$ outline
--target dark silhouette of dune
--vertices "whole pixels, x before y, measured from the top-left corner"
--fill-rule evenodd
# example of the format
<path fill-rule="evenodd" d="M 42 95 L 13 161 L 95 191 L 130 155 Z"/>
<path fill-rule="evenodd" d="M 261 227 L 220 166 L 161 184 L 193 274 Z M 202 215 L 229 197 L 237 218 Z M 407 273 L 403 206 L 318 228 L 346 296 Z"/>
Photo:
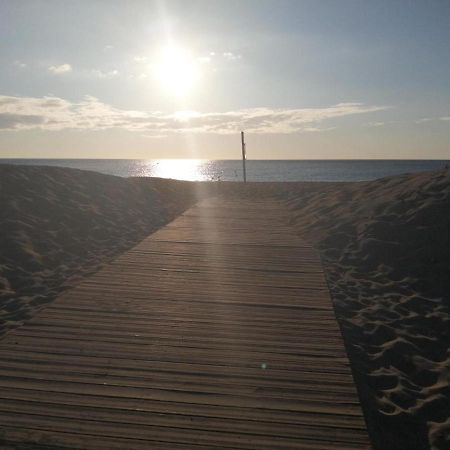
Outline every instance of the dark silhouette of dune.
<path fill-rule="evenodd" d="M 39 167 L 0 165 L 0 202 L 1 208 L 0 231 L 0 334 L 30 318 L 44 304 L 53 300 L 59 292 L 74 285 L 83 276 L 96 270 L 104 263 L 132 246 L 152 232 L 172 219 L 193 202 L 195 198 L 193 185 L 189 183 L 156 179 L 127 179 L 85 171 L 52 167 Z"/>
<path fill-rule="evenodd" d="M 319 191 L 298 195 L 291 191 L 289 202 L 298 230 L 316 244 L 322 253 L 337 313 L 345 338 L 376 449 L 450 449 L 450 233 L 450 171 L 445 170 L 425 173 L 387 178 L 369 182 L 322 186 Z"/>

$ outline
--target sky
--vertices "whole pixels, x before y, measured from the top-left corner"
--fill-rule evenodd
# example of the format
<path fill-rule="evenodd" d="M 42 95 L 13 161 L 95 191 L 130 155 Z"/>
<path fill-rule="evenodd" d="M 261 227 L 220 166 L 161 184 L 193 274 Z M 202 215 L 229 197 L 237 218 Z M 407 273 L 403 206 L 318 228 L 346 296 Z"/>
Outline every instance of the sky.
<path fill-rule="evenodd" d="M 450 159 L 450 1 L 446 0 L 165 0 L 0 0 L 0 158 L 180 158 L 235 159 L 240 157 L 240 131 L 245 130 L 248 158 L 256 159 Z"/>

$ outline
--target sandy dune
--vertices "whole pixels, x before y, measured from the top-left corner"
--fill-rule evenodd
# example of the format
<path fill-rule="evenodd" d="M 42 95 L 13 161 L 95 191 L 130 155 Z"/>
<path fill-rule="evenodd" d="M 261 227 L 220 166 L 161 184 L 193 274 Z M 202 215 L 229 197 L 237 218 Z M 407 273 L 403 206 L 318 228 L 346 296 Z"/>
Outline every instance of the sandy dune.
<path fill-rule="evenodd" d="M 0 169 L 0 319 L 3 332 L 31 317 L 44 304 L 52 300 L 58 293 L 136 243 L 204 195 L 274 196 L 288 203 L 299 234 L 308 239 L 321 251 L 337 313 L 347 346 L 375 449 L 450 449 L 450 297 L 450 171 L 440 171 L 395 177 L 360 183 L 247 183 L 192 183 L 153 179 L 125 179 L 76 170 L 2 165 Z"/>
<path fill-rule="evenodd" d="M 74 285 L 81 277 L 98 269 L 100 265 L 129 248 L 156 229 L 169 221 L 192 203 L 195 197 L 192 185 L 188 183 L 154 179 L 150 180 L 126 179 L 85 171 L 56 168 L 0 165 L 0 305 L 0 334 L 29 318 L 44 304 L 52 300 L 62 290 Z"/>
<path fill-rule="evenodd" d="M 371 182 L 349 184 L 341 187 L 334 185 L 324 186 L 317 192 L 298 195 L 292 192 L 289 201 L 298 230 L 316 244 L 322 253 L 339 320 L 345 337 L 376 448 L 403 449 L 450 448 L 450 243 L 450 170 L 387 178 Z"/>

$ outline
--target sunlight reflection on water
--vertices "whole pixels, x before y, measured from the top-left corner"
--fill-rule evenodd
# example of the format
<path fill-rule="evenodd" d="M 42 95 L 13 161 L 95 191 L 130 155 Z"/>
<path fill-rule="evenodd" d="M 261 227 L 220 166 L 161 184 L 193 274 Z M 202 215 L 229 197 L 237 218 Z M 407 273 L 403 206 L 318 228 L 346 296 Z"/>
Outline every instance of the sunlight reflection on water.
<path fill-rule="evenodd" d="M 257 160 L 247 160 L 247 180 L 252 181 L 357 181 L 368 180 L 405 173 L 411 173 L 420 171 L 441 169 L 450 164 L 450 161 L 436 160 L 355 160 L 327 161 L 275 160 L 271 161 Z M 233 181 L 242 181 L 242 160 L 211 160 L 191 159 L 181 160 L 171 159 L 149 160 L 87 159 L 0 159 L 0 164 L 42 165 L 64 167 L 89 170 L 122 177 L 160 177 L 186 180 Z"/>
<path fill-rule="evenodd" d="M 203 164 L 201 160 L 185 159 L 187 160 L 158 160 L 153 162 L 152 172 L 151 176 L 165 178 L 181 179 L 191 181 L 202 181 L 207 179 L 202 172 L 202 168 Z"/>
<path fill-rule="evenodd" d="M 198 181 L 204 181 L 209 180 L 214 181 L 218 181 L 222 179 L 223 171 L 212 161 L 206 160 L 184 159 L 180 160 L 170 159 L 160 159 L 162 160 L 140 161 L 136 161 L 137 167 L 133 167 L 134 176 L 146 176 L 177 179 L 179 180 Z"/>

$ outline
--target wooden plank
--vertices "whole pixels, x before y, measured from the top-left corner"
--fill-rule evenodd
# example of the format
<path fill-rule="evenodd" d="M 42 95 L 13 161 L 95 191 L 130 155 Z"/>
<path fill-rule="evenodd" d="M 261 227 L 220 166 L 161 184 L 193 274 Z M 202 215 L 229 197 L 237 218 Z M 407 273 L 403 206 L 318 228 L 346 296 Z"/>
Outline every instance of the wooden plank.
<path fill-rule="evenodd" d="M 261 370 L 261 366 L 242 368 L 243 367 L 206 364 L 186 363 L 166 361 L 155 361 L 131 359 L 126 360 L 126 364 L 117 364 L 117 359 L 95 356 L 62 354 L 55 358 L 53 352 L 25 351 L 18 352 L 7 350 L 0 350 L 0 355 L 3 361 L 31 361 L 37 366 L 50 361 L 55 367 L 70 364 L 85 367 L 99 368 L 100 373 L 109 373 L 115 370 L 127 370 L 130 374 L 137 373 L 146 373 L 150 375 L 156 372 L 165 373 L 172 378 L 176 373 L 185 376 L 195 374 L 205 378 L 210 377 L 214 379 L 234 376 L 247 379 L 256 379 L 263 385 L 268 379 L 283 382 L 289 381 L 294 382 L 315 379 L 322 384 L 329 382 L 335 384 L 349 384 L 353 386 L 353 381 L 349 373 L 335 373 L 328 371 L 309 371 L 305 370 L 300 372 L 282 369 Z"/>
<path fill-rule="evenodd" d="M 318 254 L 309 244 L 297 236 L 290 225 L 288 212 L 276 201 L 262 201 L 209 199 L 197 205 L 73 289 L 66 292 L 22 327 L 8 334 L 0 343 L 0 442 L 5 448 L 172 449 L 369 449 L 367 432 Z"/>
<path fill-rule="evenodd" d="M 364 423 L 356 416 L 343 414 L 335 415 L 315 413 L 308 411 L 297 412 L 278 410 L 271 410 L 260 408 L 248 408 L 202 404 L 189 404 L 178 402 L 165 403 L 161 401 L 135 398 L 122 398 L 120 402 L 114 397 L 97 394 L 86 394 L 54 392 L 49 396 L 45 391 L 29 389 L 27 390 L 11 388 L 4 394 L 5 400 L 14 400 L 26 402 L 35 402 L 39 404 L 61 404 L 69 406 L 78 406 L 92 408 L 117 410 L 125 413 L 129 411 L 139 411 L 151 414 L 168 414 L 231 419 L 237 419 L 259 422 L 293 424 L 300 427 L 304 425 L 313 425 L 330 429 L 364 430 Z"/>

